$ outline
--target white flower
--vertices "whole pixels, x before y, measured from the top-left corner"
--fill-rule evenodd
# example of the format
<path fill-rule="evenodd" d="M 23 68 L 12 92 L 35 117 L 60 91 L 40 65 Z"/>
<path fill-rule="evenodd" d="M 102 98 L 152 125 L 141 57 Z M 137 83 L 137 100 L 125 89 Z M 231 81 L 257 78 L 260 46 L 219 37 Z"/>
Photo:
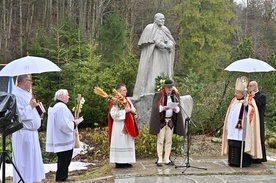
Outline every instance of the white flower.
<path fill-rule="evenodd" d="M 85 103 L 85 101 L 84 97 L 82 97 L 80 102 L 81 106 Z"/>

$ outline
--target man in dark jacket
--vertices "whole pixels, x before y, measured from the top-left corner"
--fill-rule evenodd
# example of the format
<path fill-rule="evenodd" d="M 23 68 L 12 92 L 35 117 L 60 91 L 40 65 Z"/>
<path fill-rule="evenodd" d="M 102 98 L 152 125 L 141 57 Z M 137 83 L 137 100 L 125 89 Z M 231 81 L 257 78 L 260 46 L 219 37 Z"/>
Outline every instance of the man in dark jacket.
<path fill-rule="evenodd" d="M 172 145 L 172 135 L 177 134 L 183 137 L 185 134 L 182 114 L 178 105 L 174 106 L 175 103 L 179 103 L 179 94 L 174 87 L 174 82 L 170 80 L 166 80 L 161 91 L 155 94 L 153 101 L 152 107 L 152 111 L 150 121 L 150 128 L 149 133 L 157 136 L 157 153 L 158 157 L 157 166 L 162 166 L 163 161 L 167 165 L 174 165 L 174 162 L 170 160 L 171 149 Z M 163 143 L 165 139 L 165 153 L 163 159 Z"/>
<path fill-rule="evenodd" d="M 266 95 L 258 90 L 258 84 L 256 81 L 252 81 L 249 83 L 249 87 L 250 95 L 252 95 L 255 100 L 259 112 L 260 122 L 260 129 L 261 143 L 263 158 L 261 159 L 252 159 L 252 163 L 256 163 L 267 162 L 265 144 L 265 129 L 264 120 L 266 105 Z"/>

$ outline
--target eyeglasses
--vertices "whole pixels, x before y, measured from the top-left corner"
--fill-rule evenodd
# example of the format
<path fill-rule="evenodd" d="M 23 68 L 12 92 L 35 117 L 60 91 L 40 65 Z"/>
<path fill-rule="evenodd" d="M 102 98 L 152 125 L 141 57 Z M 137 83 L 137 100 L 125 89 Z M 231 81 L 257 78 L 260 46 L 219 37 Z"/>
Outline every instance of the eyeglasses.
<path fill-rule="evenodd" d="M 25 79 L 25 81 L 31 81 L 29 82 L 33 81 L 30 79 Z"/>

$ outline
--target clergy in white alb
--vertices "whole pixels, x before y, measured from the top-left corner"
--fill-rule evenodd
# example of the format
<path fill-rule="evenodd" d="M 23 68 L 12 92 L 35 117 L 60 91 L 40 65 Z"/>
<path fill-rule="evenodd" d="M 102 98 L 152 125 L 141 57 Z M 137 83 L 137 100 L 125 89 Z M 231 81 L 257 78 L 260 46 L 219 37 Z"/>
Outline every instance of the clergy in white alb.
<path fill-rule="evenodd" d="M 133 116 L 135 113 L 135 109 L 132 103 L 126 96 L 127 91 L 124 84 L 119 84 L 116 86 L 116 90 L 121 93 L 122 97 L 124 97 L 126 105 L 125 108 L 120 108 L 117 104 L 110 103 L 110 111 L 108 117 L 109 136 L 110 140 L 110 163 L 116 163 L 116 168 L 128 168 L 133 166 L 129 163 L 136 163 L 135 149 L 135 145 L 134 140 L 138 135 L 138 128 Z"/>
<path fill-rule="evenodd" d="M 71 162 L 75 140 L 74 129 L 78 123 L 78 120 L 75 120 L 74 117 L 69 109 L 66 104 L 67 104 L 69 97 L 68 91 L 64 89 L 59 89 L 55 94 L 55 102 L 51 103 L 48 109 L 47 131 L 46 136 L 46 152 L 53 152 L 57 154 L 58 160 L 57 164 L 56 181 L 67 181 L 68 177 L 68 169 Z"/>
<path fill-rule="evenodd" d="M 126 110 L 121 110 L 117 107 L 119 106 L 114 106 L 111 108 L 110 115 L 112 116 L 113 120 L 112 136 L 111 140 L 110 151 L 110 163 L 134 163 L 136 162 L 134 138 L 133 138 L 128 134 L 123 132 L 124 127 L 125 111 Z"/>
<path fill-rule="evenodd" d="M 74 118 L 72 114 L 65 104 L 62 102 L 57 102 L 53 107 L 49 107 L 48 112 L 47 130 L 46 139 L 46 151 L 49 152 L 53 152 L 55 153 L 72 149 L 74 148 Z"/>
<path fill-rule="evenodd" d="M 17 112 L 19 120 L 23 125 L 23 128 L 17 131 L 12 134 L 13 162 L 17 168 L 25 183 L 41 182 L 45 177 L 45 175 L 43 163 L 40 146 L 38 131 L 41 125 L 41 119 L 35 107 L 37 102 L 32 97 L 32 95 L 29 91 L 31 84 L 31 80 L 29 75 L 22 75 L 18 77 L 18 87 L 15 87 L 12 92 L 16 98 Z M 13 182 L 19 182 L 20 178 L 18 174 L 14 168 L 13 173 Z"/>

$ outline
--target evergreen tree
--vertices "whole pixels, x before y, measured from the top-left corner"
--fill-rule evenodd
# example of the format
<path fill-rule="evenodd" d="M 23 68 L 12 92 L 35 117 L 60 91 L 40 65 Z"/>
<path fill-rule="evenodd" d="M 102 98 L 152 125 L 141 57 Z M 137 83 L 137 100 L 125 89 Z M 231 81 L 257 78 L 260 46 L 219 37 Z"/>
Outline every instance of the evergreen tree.
<path fill-rule="evenodd" d="M 112 63 L 119 63 L 123 60 L 124 56 L 124 53 L 127 48 L 126 41 L 126 27 L 125 22 L 121 19 L 117 13 L 112 13 L 108 15 L 107 15 L 104 20 L 102 25 L 99 28 L 98 38 L 96 39 L 98 44 L 99 44 L 99 52 L 101 52 L 103 65 L 108 66 Z"/>
<path fill-rule="evenodd" d="M 93 85 L 97 74 L 96 69 L 98 68 L 100 57 L 95 54 L 95 50 L 96 48 L 94 42 L 86 44 L 85 40 L 81 33 L 81 31 L 77 29 L 69 22 L 65 21 L 62 26 L 52 30 L 52 35 L 48 37 L 39 36 L 29 47 L 30 52 L 38 56 L 44 57 L 49 59 L 58 65 L 63 70 L 60 72 L 46 73 L 39 75 L 34 75 L 34 87 L 35 97 L 44 103 L 47 109 L 49 105 L 53 100 L 54 94 L 59 89 L 67 89 L 71 98 L 68 103 L 68 106 L 71 110 L 75 104 L 75 99 L 79 93 L 85 98 L 87 99 L 83 108 L 82 115 L 84 115 L 86 123 L 82 123 L 85 125 L 93 124 L 95 119 L 99 119 L 104 118 L 102 113 L 96 113 L 91 116 L 93 103 L 97 99 L 90 96 L 93 94 Z M 46 120 L 42 125 L 46 126 Z"/>
<path fill-rule="evenodd" d="M 234 33 L 235 27 L 231 23 L 235 17 L 231 9 L 232 3 L 224 0 L 187 0 L 176 6 L 176 12 L 179 18 L 178 19 L 180 35 L 177 44 L 179 46 L 178 51 L 181 63 L 177 67 L 177 71 L 183 72 L 187 74 L 191 70 L 200 76 L 201 81 L 208 83 L 216 81 L 219 75 L 218 70 L 222 70 L 225 65 L 225 61 L 229 59 L 230 46 L 226 42 L 230 35 Z"/>

